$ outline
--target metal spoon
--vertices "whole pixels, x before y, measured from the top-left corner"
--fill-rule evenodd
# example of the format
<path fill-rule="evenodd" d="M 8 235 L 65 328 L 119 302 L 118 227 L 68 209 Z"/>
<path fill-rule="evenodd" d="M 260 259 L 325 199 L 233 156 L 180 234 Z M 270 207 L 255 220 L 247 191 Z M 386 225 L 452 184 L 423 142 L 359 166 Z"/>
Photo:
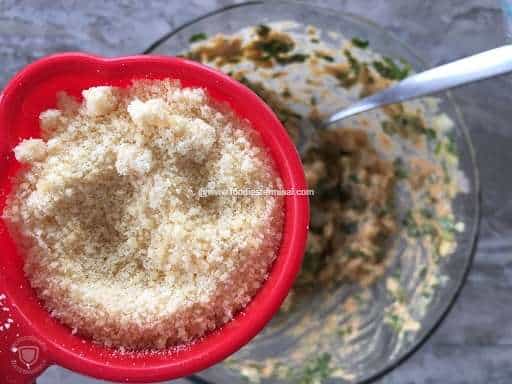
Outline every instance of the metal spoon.
<path fill-rule="evenodd" d="M 490 50 L 446 64 L 431 69 L 411 76 L 382 91 L 360 100 L 349 107 L 335 113 L 319 124 L 323 128 L 340 120 L 376 108 L 424 96 L 466 84 L 512 72 L 512 45 L 506 45 L 501 47 Z"/>

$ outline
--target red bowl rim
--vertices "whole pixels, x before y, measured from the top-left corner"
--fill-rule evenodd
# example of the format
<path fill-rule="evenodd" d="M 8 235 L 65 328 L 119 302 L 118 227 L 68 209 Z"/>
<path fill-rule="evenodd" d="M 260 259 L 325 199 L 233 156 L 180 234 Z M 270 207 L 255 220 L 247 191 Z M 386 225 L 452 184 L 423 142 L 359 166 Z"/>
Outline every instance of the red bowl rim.
<path fill-rule="evenodd" d="M 173 350 L 167 358 L 151 363 L 146 356 L 105 361 L 81 355 L 79 345 L 72 349 L 63 345 L 59 340 L 47 335 L 44 320 L 31 318 L 30 313 L 25 313 L 26 304 L 18 303 L 19 314 L 24 319 L 34 335 L 46 344 L 49 360 L 75 371 L 107 380 L 142 381 L 164 380 L 185 376 L 207 368 L 238 350 L 258 333 L 278 310 L 290 289 L 300 268 L 306 242 L 309 217 L 309 204 L 307 196 L 293 195 L 285 197 L 285 229 L 282 240 L 288 245 L 279 251 L 278 257 L 271 270 L 268 278 L 259 292 L 251 303 L 229 323 L 191 346 L 186 358 L 175 358 L 182 352 Z M 69 68 L 79 66 L 89 71 L 107 71 L 114 73 L 125 66 L 147 64 L 181 68 L 213 79 L 236 93 L 237 97 L 253 104 L 255 109 L 271 123 L 272 139 L 280 143 L 272 148 L 271 153 L 282 165 L 280 171 L 286 189 L 305 190 L 306 184 L 300 158 L 297 151 L 280 122 L 269 107 L 251 90 L 218 71 L 200 64 L 174 57 L 141 55 L 113 58 L 106 58 L 80 53 L 62 53 L 43 58 L 27 66 L 10 81 L 0 95 L 0 127 L 3 126 L 5 111 L 15 97 L 28 90 L 43 73 L 54 73 L 56 69 Z M 108 349 L 86 342 L 88 348 L 103 350 L 106 356 L 112 357 Z M 265 301 L 258 296 L 265 290 Z M 15 297 L 14 291 L 9 288 L 10 293 Z"/>

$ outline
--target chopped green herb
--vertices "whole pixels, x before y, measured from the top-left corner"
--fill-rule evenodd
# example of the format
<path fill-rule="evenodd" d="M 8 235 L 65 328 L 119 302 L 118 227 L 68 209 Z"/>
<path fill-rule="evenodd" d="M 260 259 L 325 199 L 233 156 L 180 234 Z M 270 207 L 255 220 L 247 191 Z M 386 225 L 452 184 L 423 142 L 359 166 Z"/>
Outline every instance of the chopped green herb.
<path fill-rule="evenodd" d="M 383 261 L 387 253 L 385 248 L 378 248 L 374 255 L 374 261 L 378 262 L 379 263 Z M 386 238 L 389 238 L 389 236 L 386 236 Z"/>
<path fill-rule="evenodd" d="M 369 255 L 364 252 L 360 250 L 349 250 L 348 253 L 347 253 L 350 258 L 358 258 L 369 259 Z"/>
<path fill-rule="evenodd" d="M 344 52 L 343 52 L 349 63 L 352 71 L 355 75 L 358 75 L 360 71 L 361 67 L 360 63 L 352 54 L 349 50 L 345 49 Z"/>
<path fill-rule="evenodd" d="M 401 276 L 401 266 L 399 265 L 397 265 L 395 269 L 391 274 L 391 276 L 398 280 L 400 280 Z"/>
<path fill-rule="evenodd" d="M 281 54 L 289 53 L 294 47 L 294 43 L 281 40 L 279 39 L 274 38 L 264 41 L 257 41 L 255 44 L 256 48 L 260 49 L 271 57 L 275 57 Z"/>
<path fill-rule="evenodd" d="M 360 48 L 367 48 L 369 45 L 369 41 L 357 37 L 353 37 L 352 40 L 351 39 L 353 45 Z"/>
<path fill-rule="evenodd" d="M 397 132 L 392 122 L 388 121 L 382 121 L 381 124 L 381 126 L 384 132 L 389 135 L 392 135 Z"/>
<path fill-rule="evenodd" d="M 323 233 L 323 225 L 315 225 L 311 224 L 310 226 L 310 230 L 312 233 L 319 234 L 319 235 Z"/>
<path fill-rule="evenodd" d="M 429 219 L 433 218 L 434 214 L 431 208 L 422 208 L 420 212 L 425 218 Z"/>
<path fill-rule="evenodd" d="M 436 131 L 426 127 L 423 118 L 415 114 L 406 112 L 403 112 L 398 114 L 391 116 L 391 120 L 381 122 L 381 126 L 384 132 L 389 135 L 398 134 L 405 138 L 409 138 L 413 135 L 426 135 L 430 139 L 436 139 Z"/>
<path fill-rule="evenodd" d="M 316 50 L 315 55 L 318 57 L 324 60 L 329 62 L 333 62 L 334 60 L 335 59 L 331 56 L 317 51 Z"/>
<path fill-rule="evenodd" d="M 270 33 L 271 29 L 271 28 L 266 25 L 262 24 L 261 23 L 258 27 L 257 25 L 256 31 L 257 35 L 263 38 L 265 38 Z"/>
<path fill-rule="evenodd" d="M 355 174 L 350 174 L 349 176 L 349 180 L 355 183 L 359 183 L 360 181 L 359 182 L 359 177 Z"/>
<path fill-rule="evenodd" d="M 413 237 L 417 237 L 429 235 L 434 235 L 436 232 L 435 226 L 430 223 L 419 224 L 415 221 L 411 211 L 408 211 L 404 218 L 402 222 L 403 226 L 405 227 L 409 236 Z"/>
<path fill-rule="evenodd" d="M 345 234 L 350 235 L 356 233 L 358 229 L 358 223 L 354 221 L 355 222 L 345 222 L 341 224 L 341 229 Z"/>
<path fill-rule="evenodd" d="M 300 62 L 304 62 L 309 56 L 309 55 L 298 53 L 287 56 L 285 55 L 292 51 L 295 46 L 294 42 L 276 38 L 265 39 L 267 40 L 257 40 L 252 43 L 252 48 L 259 50 L 264 54 L 257 57 L 257 60 L 264 61 L 275 59 L 280 64 L 287 64 Z M 265 33 L 266 29 L 264 27 L 261 33 Z"/>
<path fill-rule="evenodd" d="M 361 64 L 352 54 L 349 50 L 345 49 L 343 53 L 347 60 L 350 68 L 338 68 L 334 67 L 331 73 L 331 75 L 337 78 L 343 87 L 350 88 L 358 82 L 361 69 Z"/>
<path fill-rule="evenodd" d="M 281 95 L 286 98 L 287 98 L 291 97 L 291 93 L 289 89 L 287 88 L 286 88 L 282 91 Z"/>
<path fill-rule="evenodd" d="M 366 83 L 369 84 L 374 84 L 375 82 L 375 81 L 374 77 L 370 74 L 367 75 Z"/>
<path fill-rule="evenodd" d="M 298 63 L 303 62 L 307 59 L 308 59 L 309 55 L 307 54 L 296 53 L 288 56 L 284 56 L 278 55 L 280 56 L 275 56 L 275 58 L 278 63 L 283 65 L 293 63 Z"/>
<path fill-rule="evenodd" d="M 207 35 L 205 33 L 201 32 L 202 33 L 197 33 L 192 35 L 189 39 L 190 44 L 191 43 L 201 41 L 206 39 L 207 37 Z"/>
<path fill-rule="evenodd" d="M 445 147 L 446 151 L 453 155 L 457 155 L 457 151 L 455 141 L 455 139 L 453 135 L 450 135 L 446 138 L 448 139 L 445 145 Z"/>
<path fill-rule="evenodd" d="M 424 266 L 420 269 L 419 274 L 419 276 L 422 280 L 423 279 L 426 277 L 428 270 L 426 266 Z"/>
<path fill-rule="evenodd" d="M 319 39 L 315 38 L 313 38 L 309 40 L 311 41 L 311 42 L 316 44 L 320 42 Z"/>
<path fill-rule="evenodd" d="M 353 331 L 353 327 L 351 325 L 347 325 L 347 326 L 341 328 L 338 332 L 339 336 L 343 338 L 344 338 L 351 335 Z"/>
<path fill-rule="evenodd" d="M 382 244 L 386 242 L 390 238 L 389 233 L 388 233 L 384 231 L 379 231 L 377 234 L 376 238 L 375 238 L 378 243 L 378 244 Z"/>
<path fill-rule="evenodd" d="M 399 128 L 405 129 L 409 129 L 418 133 L 423 133 L 425 130 L 424 122 L 419 116 L 412 114 L 408 114 L 404 113 L 393 118 L 393 119 L 396 124 L 398 124 Z"/>
<path fill-rule="evenodd" d="M 283 124 L 287 122 L 292 118 L 297 119 L 302 119 L 300 115 L 290 110 L 281 108 L 275 111 L 279 119 Z"/>
<path fill-rule="evenodd" d="M 364 303 L 364 298 L 362 293 L 355 293 L 357 294 L 353 294 L 355 295 L 353 296 L 357 303 L 360 305 Z"/>
<path fill-rule="evenodd" d="M 245 76 L 242 76 L 236 80 L 243 84 L 249 88 L 259 96 L 262 98 L 263 98 L 259 89 L 256 85 L 256 84 L 252 82 Z"/>
<path fill-rule="evenodd" d="M 303 282 L 311 280 L 322 268 L 323 264 L 323 260 L 320 255 L 311 251 L 309 248 L 304 255 L 304 259 L 299 280 Z"/>
<path fill-rule="evenodd" d="M 339 199 L 343 201 L 347 201 L 350 197 L 350 193 L 342 186 L 337 184 L 333 184 L 326 182 L 320 182 L 317 186 L 315 193 L 315 198 L 322 199 Z"/>
<path fill-rule="evenodd" d="M 442 147 L 442 143 L 440 142 L 439 141 L 436 145 L 436 146 L 434 151 L 436 155 L 439 155 L 441 153 Z"/>
<path fill-rule="evenodd" d="M 307 363 L 303 371 L 301 372 L 299 380 L 295 381 L 299 384 L 316 384 L 321 383 L 325 380 L 329 378 L 333 370 L 330 366 L 331 359 L 331 355 L 328 353 L 322 353 L 317 359 Z"/>
<path fill-rule="evenodd" d="M 391 327 L 397 333 L 401 331 L 403 325 L 403 321 L 399 316 L 395 314 L 392 314 L 387 317 L 386 321 Z"/>
<path fill-rule="evenodd" d="M 441 227 L 442 228 L 446 231 L 450 233 L 452 233 L 456 232 L 455 225 L 455 223 L 453 219 L 449 217 L 439 218 L 439 223 Z"/>
<path fill-rule="evenodd" d="M 348 73 L 344 72 L 340 72 L 336 74 L 337 79 L 342 80 L 347 80 L 348 77 Z"/>
<path fill-rule="evenodd" d="M 425 223 L 420 226 L 419 227 L 420 230 L 422 235 L 428 235 L 432 236 L 436 234 L 437 232 L 435 226 L 430 223 Z"/>
<path fill-rule="evenodd" d="M 387 57 L 383 57 L 382 61 L 374 61 L 372 64 L 376 71 L 383 77 L 394 80 L 401 80 L 405 78 L 409 73 L 411 69 L 410 63 L 404 63 L 401 69 L 391 58 Z"/>
<path fill-rule="evenodd" d="M 431 140 L 435 140 L 437 138 L 437 134 L 435 130 L 431 128 L 426 128 L 425 131 L 425 133 L 428 139 Z"/>
<path fill-rule="evenodd" d="M 379 217 L 381 217 L 391 213 L 392 211 L 390 207 L 388 206 L 382 206 L 384 207 L 379 207 L 376 212 Z"/>
<path fill-rule="evenodd" d="M 317 101 L 315 96 L 311 96 L 310 100 L 310 104 L 311 106 L 315 106 L 317 105 Z"/>
<path fill-rule="evenodd" d="M 400 157 L 397 157 L 394 161 L 393 163 L 395 176 L 399 179 L 404 179 L 408 177 L 408 173 L 403 161 Z"/>
<path fill-rule="evenodd" d="M 441 165 L 442 165 L 443 172 L 444 178 L 444 182 L 447 184 L 451 182 L 450 172 L 447 165 L 446 161 L 442 161 Z M 434 197 L 433 200 L 435 200 Z"/>
<path fill-rule="evenodd" d="M 358 211 L 361 211 L 367 208 L 368 204 L 368 203 L 365 199 L 360 196 L 352 196 L 349 203 L 349 207 Z M 350 195 L 347 196 L 350 197 Z"/>
<path fill-rule="evenodd" d="M 405 292 L 402 287 L 397 287 L 397 289 L 394 293 L 394 298 L 400 303 L 405 303 L 406 301 L 406 296 Z"/>

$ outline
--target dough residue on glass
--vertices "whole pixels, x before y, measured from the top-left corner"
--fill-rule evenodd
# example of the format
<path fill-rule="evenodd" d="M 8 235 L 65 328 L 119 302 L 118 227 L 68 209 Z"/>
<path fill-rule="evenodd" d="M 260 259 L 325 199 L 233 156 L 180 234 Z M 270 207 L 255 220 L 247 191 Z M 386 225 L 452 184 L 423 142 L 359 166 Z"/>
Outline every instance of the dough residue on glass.
<path fill-rule="evenodd" d="M 269 104 L 301 151 L 308 184 L 316 193 L 311 199 L 311 219 L 307 250 L 302 270 L 277 319 L 254 341 L 228 360 L 225 366 L 252 382 L 283 380 L 289 382 L 318 383 L 328 378 L 341 378 L 351 381 L 366 374 L 355 369 L 352 361 L 362 361 L 372 354 L 380 338 L 386 338 L 386 356 L 393 356 L 421 327 L 421 322 L 438 287 L 444 281 L 439 265 L 456 249 L 456 235 L 465 228 L 454 216 L 452 202 L 458 193 L 465 192 L 464 177 L 458 168 L 458 160 L 451 118 L 439 112 L 437 100 L 431 98 L 394 105 L 351 118 L 312 136 L 303 131 L 302 119 L 320 120 L 336 110 L 383 89 L 408 76 L 412 67 L 405 62 L 377 54 L 371 50 L 371 43 L 356 36 L 348 38 L 340 34 L 293 22 L 284 21 L 245 28 L 232 35 L 196 36 L 184 57 L 215 67 L 245 84 Z M 264 348 L 274 337 L 283 341 L 286 350 Z M 266 357 L 257 360 L 253 357 L 262 354 Z"/>

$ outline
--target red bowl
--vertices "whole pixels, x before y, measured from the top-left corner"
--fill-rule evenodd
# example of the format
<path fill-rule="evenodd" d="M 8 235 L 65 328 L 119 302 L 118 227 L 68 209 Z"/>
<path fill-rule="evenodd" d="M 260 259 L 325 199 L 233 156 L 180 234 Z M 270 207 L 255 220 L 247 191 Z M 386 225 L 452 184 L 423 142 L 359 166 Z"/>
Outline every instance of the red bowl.
<path fill-rule="evenodd" d="M 154 353 L 132 352 L 121 353 L 72 334 L 69 328 L 52 318 L 39 302 L 23 272 L 23 256 L 17 252 L 2 220 L 0 224 L 0 375 L 8 383 L 30 383 L 49 365 L 56 364 L 84 374 L 107 380 L 130 382 L 148 382 L 166 380 L 185 376 L 204 369 L 220 361 L 243 346 L 261 330 L 279 308 L 291 287 L 300 267 L 306 242 L 309 213 L 308 197 L 294 194 L 285 197 L 285 218 L 282 241 L 278 255 L 263 286 L 246 308 L 225 325 L 191 344 Z M 273 156 L 285 188 L 299 190 L 306 189 L 305 178 L 298 153 L 281 124 L 269 107 L 250 90 L 222 73 L 196 63 L 172 57 L 154 56 L 135 56 L 109 59 L 78 53 L 67 53 L 46 57 L 26 67 L 9 82 L 0 96 L 0 213 L 11 187 L 10 179 L 20 167 L 13 156 L 12 149 L 21 139 L 39 136 L 39 113 L 56 105 L 56 92 L 63 90 L 79 98 L 83 89 L 99 85 L 128 86 L 133 79 L 179 78 L 185 87 L 204 87 L 214 99 L 227 102 L 238 115 L 247 118 L 260 133 Z"/>

